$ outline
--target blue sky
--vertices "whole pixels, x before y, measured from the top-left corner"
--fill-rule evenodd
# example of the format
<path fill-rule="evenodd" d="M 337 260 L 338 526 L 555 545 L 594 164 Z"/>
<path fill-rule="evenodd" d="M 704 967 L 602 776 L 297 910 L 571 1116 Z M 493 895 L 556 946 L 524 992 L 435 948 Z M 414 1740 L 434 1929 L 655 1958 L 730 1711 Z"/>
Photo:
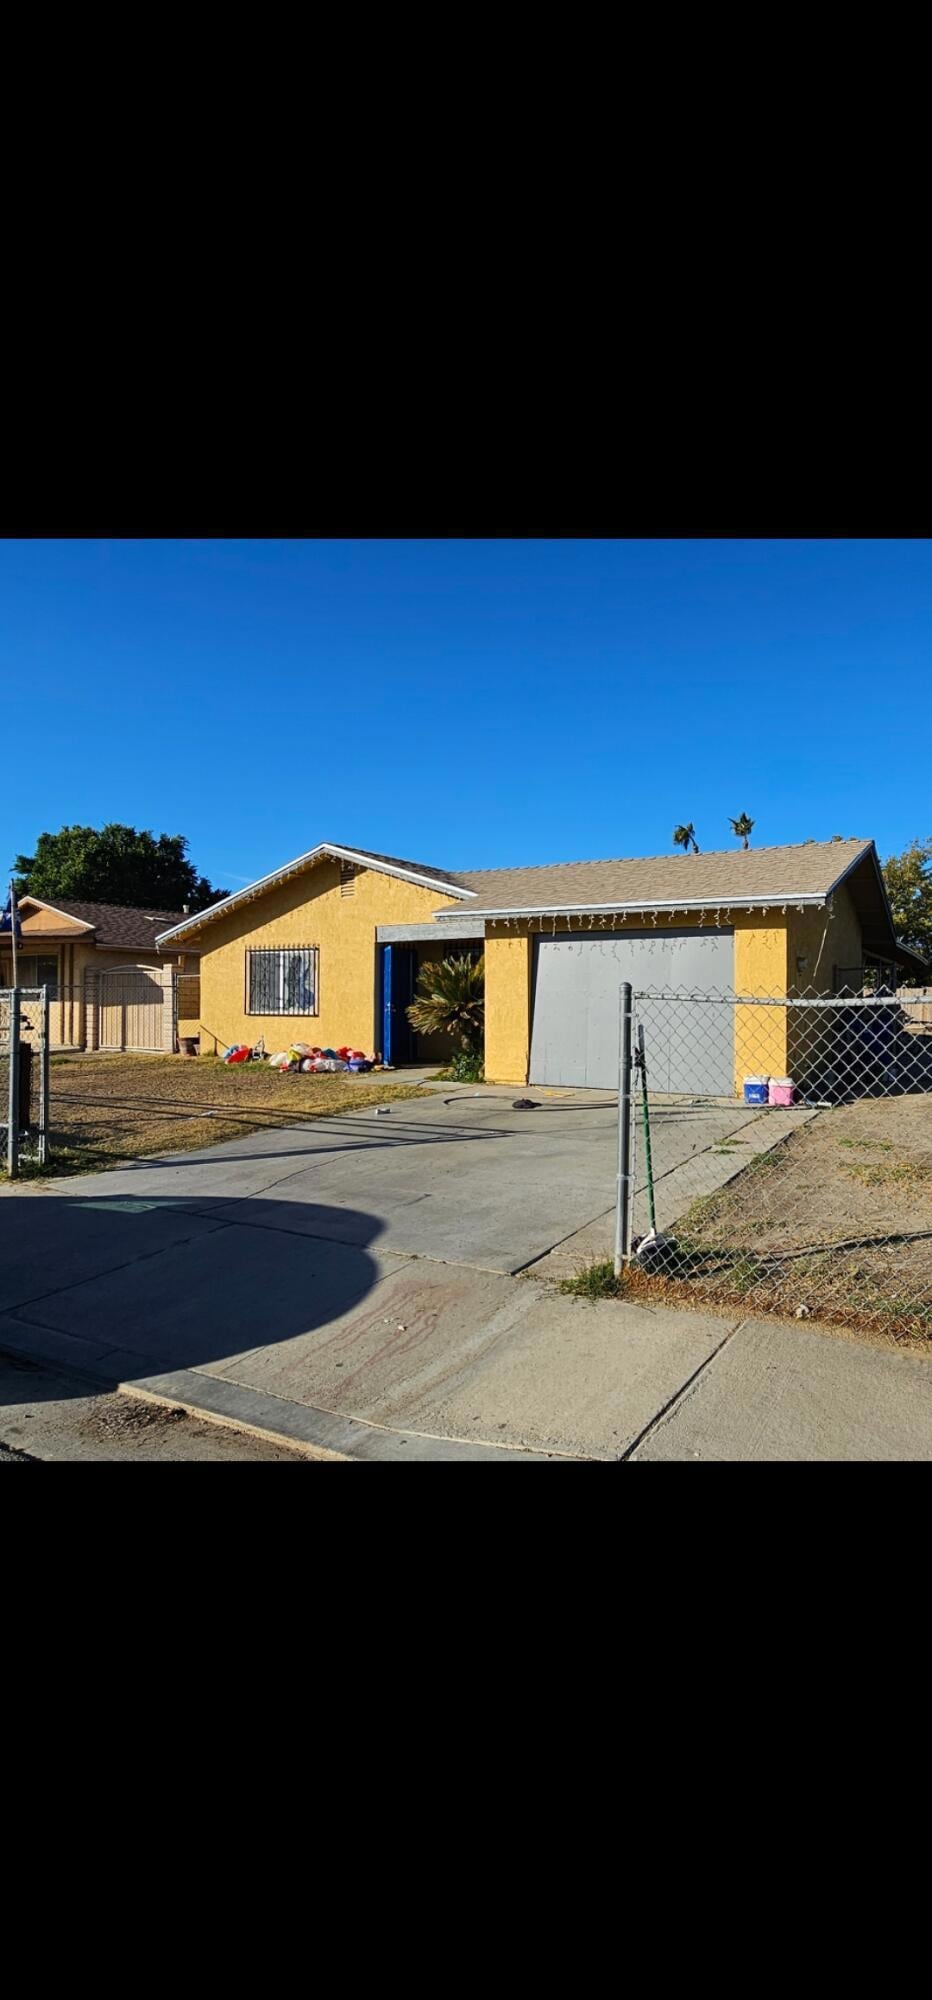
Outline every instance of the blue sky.
<path fill-rule="evenodd" d="M 0 544 L 0 674 L 5 768 L 0 786 L 0 870 L 47 828 L 117 820 L 188 836 L 197 868 L 231 890 L 325 838 L 456 868 L 667 852 L 674 822 L 692 818 L 703 850 L 733 845 L 727 817 L 747 809 L 756 820 L 754 844 L 873 834 L 883 855 L 932 830 L 928 782 L 932 696 L 932 545 L 929 541 L 10 541 Z"/>

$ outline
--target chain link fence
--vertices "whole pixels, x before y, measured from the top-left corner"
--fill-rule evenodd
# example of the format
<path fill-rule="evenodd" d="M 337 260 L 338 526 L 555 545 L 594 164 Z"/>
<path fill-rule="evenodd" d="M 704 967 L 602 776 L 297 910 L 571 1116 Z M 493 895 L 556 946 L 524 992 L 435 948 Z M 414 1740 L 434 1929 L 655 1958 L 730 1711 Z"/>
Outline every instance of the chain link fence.
<path fill-rule="evenodd" d="M 42 989 L 0 990 L 0 1169 L 15 1179 L 23 1163 L 44 1164 L 47 1158 L 49 1081 L 48 1003 Z"/>
<path fill-rule="evenodd" d="M 750 996 L 733 993 L 644 992 L 634 995 L 629 1099 L 630 1211 L 623 1241 L 630 1283 L 680 1303 L 688 1298 L 713 1310 L 763 1311 L 884 1330 L 897 1337 L 932 1337 L 932 997 L 880 991 L 848 997 L 798 994 Z"/>
<path fill-rule="evenodd" d="M 175 973 L 172 969 L 139 966 L 93 967 L 77 983 L 53 982 L 48 985 L 50 1034 L 52 1049 L 97 1052 L 177 1053 L 182 1040 L 198 1036 L 201 988 L 198 974 Z M 4 1004 L 8 1002 L 9 988 L 1 988 Z"/>

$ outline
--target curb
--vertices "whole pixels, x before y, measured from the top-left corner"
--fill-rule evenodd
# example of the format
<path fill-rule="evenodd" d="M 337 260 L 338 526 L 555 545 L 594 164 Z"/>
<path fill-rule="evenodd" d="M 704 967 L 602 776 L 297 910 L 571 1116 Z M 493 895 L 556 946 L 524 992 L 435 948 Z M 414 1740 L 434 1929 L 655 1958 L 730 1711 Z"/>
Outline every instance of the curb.
<path fill-rule="evenodd" d="M 183 1408 L 193 1416 L 233 1428 L 322 1460 L 397 1463 L 414 1460 L 443 1462 L 580 1461 L 577 1455 L 385 1427 L 237 1385 L 222 1378 L 184 1369 L 148 1375 L 128 1373 L 133 1365 L 145 1366 L 144 1359 L 122 1348 L 106 1348 L 82 1338 L 18 1319 L 12 1313 L 0 1315 L 0 1350 L 54 1369 L 97 1390 Z"/>
<path fill-rule="evenodd" d="M 268 1442 L 287 1445 L 317 1459 L 338 1462 L 402 1463 L 406 1461 L 457 1462 L 527 1461 L 542 1462 L 567 1455 L 383 1427 L 235 1385 L 220 1378 L 203 1377 L 196 1371 L 181 1370 L 162 1375 L 121 1381 L 116 1386 L 120 1394 L 187 1410 L 191 1415 L 254 1435 Z"/>

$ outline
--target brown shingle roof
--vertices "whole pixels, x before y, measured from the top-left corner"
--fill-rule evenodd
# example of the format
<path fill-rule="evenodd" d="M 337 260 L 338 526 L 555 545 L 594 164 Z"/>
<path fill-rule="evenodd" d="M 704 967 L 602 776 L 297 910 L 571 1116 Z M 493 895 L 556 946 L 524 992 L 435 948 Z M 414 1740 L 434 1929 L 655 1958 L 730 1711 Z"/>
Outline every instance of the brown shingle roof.
<path fill-rule="evenodd" d="M 33 901 L 93 926 L 96 934 L 95 942 L 100 946 L 132 950 L 156 948 L 156 939 L 161 931 L 184 920 L 184 912 L 149 909 L 141 910 L 133 907 L 94 902 L 79 902 L 57 899 L 53 902 L 35 897 Z"/>
<path fill-rule="evenodd" d="M 581 861 L 512 869 L 464 871 L 453 879 L 475 892 L 477 900 L 468 906 L 470 916 L 486 911 L 678 905 L 701 902 L 725 906 L 729 899 L 763 898 L 771 903 L 796 896 L 825 896 L 856 861 L 872 849 L 872 841 L 846 840 L 765 848 L 599 861 Z"/>

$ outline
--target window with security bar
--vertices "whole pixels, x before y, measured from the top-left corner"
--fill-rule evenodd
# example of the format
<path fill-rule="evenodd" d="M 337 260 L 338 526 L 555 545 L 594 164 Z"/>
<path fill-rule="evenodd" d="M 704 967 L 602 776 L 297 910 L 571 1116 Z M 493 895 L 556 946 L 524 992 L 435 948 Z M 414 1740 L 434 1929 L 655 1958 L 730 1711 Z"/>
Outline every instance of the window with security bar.
<path fill-rule="evenodd" d="M 272 1016 L 277 1015 L 307 1017 L 318 1014 L 318 947 L 306 946 L 275 949 L 252 949 L 247 952 L 247 1012 L 252 1015 Z"/>

